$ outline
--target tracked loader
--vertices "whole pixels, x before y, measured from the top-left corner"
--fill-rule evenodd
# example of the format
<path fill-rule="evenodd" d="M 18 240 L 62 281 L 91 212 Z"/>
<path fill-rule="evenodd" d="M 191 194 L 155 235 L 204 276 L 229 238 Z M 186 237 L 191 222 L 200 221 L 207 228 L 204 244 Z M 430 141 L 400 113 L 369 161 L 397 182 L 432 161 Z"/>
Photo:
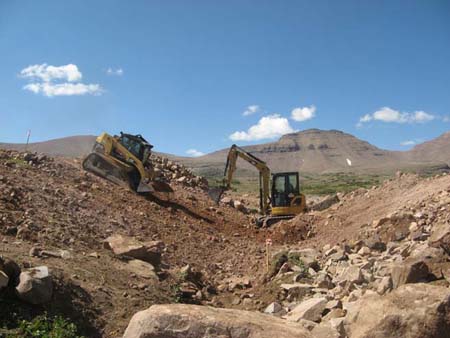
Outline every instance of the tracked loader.
<path fill-rule="evenodd" d="M 140 135 L 133 135 L 120 132 L 120 136 L 112 136 L 104 132 L 96 140 L 91 153 L 87 155 L 81 166 L 87 171 L 140 194 L 156 194 L 161 193 L 166 196 L 173 191 L 169 184 L 157 176 L 150 160 L 151 150 L 154 147 L 149 143 Z"/>

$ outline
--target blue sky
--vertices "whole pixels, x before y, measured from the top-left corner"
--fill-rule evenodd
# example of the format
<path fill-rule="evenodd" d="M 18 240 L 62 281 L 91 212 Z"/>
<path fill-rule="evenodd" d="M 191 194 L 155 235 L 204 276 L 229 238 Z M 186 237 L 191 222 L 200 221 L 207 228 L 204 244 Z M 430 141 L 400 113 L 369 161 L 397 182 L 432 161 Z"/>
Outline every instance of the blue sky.
<path fill-rule="evenodd" d="M 44 1 L 6 1 L 0 1 L 0 142 L 24 142 L 28 128 L 32 130 L 31 141 L 37 141 L 72 135 L 125 131 L 143 134 L 158 150 L 183 155 L 190 149 L 199 152 L 209 152 L 236 142 L 242 145 L 272 141 L 285 132 L 313 128 L 342 130 L 386 149 L 408 149 L 412 143 L 433 138 L 450 129 L 450 1 L 263 1 Z"/>

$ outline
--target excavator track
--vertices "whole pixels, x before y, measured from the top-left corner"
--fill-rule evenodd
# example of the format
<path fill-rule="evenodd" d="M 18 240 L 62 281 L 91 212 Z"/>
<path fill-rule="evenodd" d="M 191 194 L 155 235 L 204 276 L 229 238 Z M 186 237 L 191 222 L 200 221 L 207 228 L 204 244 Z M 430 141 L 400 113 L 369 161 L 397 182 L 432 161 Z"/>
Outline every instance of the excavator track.
<path fill-rule="evenodd" d="M 262 216 L 260 217 L 256 220 L 256 225 L 260 228 L 268 228 L 277 223 L 283 220 L 289 220 L 295 217 L 295 215 L 289 215 L 277 216 L 270 215 L 266 216 Z"/>
<path fill-rule="evenodd" d="M 93 152 L 86 157 L 82 163 L 83 169 L 122 187 L 126 188 L 130 188 L 135 191 L 135 182 L 132 182 L 132 178 L 131 171 L 112 162 L 105 156 L 99 153 Z"/>

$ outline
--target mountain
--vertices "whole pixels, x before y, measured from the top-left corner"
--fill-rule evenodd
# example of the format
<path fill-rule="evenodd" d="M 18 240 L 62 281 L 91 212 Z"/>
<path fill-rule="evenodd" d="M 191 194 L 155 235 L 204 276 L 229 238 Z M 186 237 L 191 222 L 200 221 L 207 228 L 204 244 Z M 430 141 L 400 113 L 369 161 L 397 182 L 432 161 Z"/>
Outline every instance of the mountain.
<path fill-rule="evenodd" d="M 439 157 L 433 156 L 429 148 L 438 147 L 434 143 L 427 146 L 425 150 L 421 151 L 419 145 L 412 151 L 390 151 L 381 149 L 352 135 L 336 130 L 328 130 L 311 129 L 303 131 L 285 135 L 275 142 L 242 147 L 266 162 L 272 171 L 297 171 L 309 173 L 353 172 L 376 173 L 391 172 L 400 169 L 421 169 L 432 166 L 443 166 L 450 160 L 450 151 L 442 152 Z M 189 160 L 183 159 L 186 164 L 200 171 L 212 171 L 217 166 L 223 170 L 224 162 L 228 149 L 224 149 L 204 156 Z M 450 132 L 448 137 L 439 142 L 439 148 L 445 148 L 446 143 L 450 150 Z M 240 160 L 240 166 L 243 170 L 251 168 Z"/>
<path fill-rule="evenodd" d="M 288 171 L 296 171 L 319 174 L 337 172 L 378 173 L 391 173 L 396 170 L 401 169 L 421 170 L 431 167 L 447 167 L 446 163 L 450 163 L 450 131 L 433 140 L 418 145 L 409 151 L 390 151 L 381 149 L 352 135 L 336 130 L 328 130 L 310 129 L 294 133 L 284 135 L 278 141 L 250 146 L 244 146 L 243 148 L 266 162 L 273 172 Z M 27 147 L 31 151 L 41 152 L 56 156 L 79 157 L 86 155 L 90 151 L 95 140 L 95 136 L 73 136 L 36 143 L 32 143 Z M 210 177 L 222 174 L 228 150 L 227 148 L 196 158 L 180 157 L 168 154 L 164 155 L 193 168 L 196 172 Z M 238 161 L 238 167 L 241 175 L 246 173 L 250 176 L 254 176 L 255 169 L 243 161 Z M 21 144 L 12 144 L 0 143 L 0 148 L 24 150 L 25 146 Z"/>
<path fill-rule="evenodd" d="M 25 151 L 25 147 L 29 151 L 48 154 L 52 156 L 79 157 L 83 156 L 90 152 L 97 136 L 85 135 L 73 136 L 55 139 L 42 142 L 30 143 L 27 148 L 24 144 L 16 144 L 0 143 L 0 148 Z"/>
<path fill-rule="evenodd" d="M 446 163 L 450 163 L 450 131 L 449 131 L 434 139 L 417 145 L 410 151 L 408 153 L 411 158 L 419 158 L 428 161 L 441 161 Z"/>

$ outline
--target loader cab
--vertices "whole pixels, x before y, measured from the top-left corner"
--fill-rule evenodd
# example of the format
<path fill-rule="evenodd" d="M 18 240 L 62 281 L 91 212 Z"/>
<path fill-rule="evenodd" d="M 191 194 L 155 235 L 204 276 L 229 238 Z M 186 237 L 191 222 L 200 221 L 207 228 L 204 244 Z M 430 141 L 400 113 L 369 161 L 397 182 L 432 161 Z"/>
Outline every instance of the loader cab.
<path fill-rule="evenodd" d="M 287 207 L 291 206 L 291 202 L 300 195 L 299 176 L 298 172 L 286 172 L 282 173 L 278 173 L 272 174 L 272 184 L 271 195 L 272 207 Z M 301 203 L 301 200 L 297 199 L 298 203 Z"/>
<path fill-rule="evenodd" d="M 153 146 L 146 141 L 140 134 L 136 135 L 126 134 L 121 132 L 118 139 L 121 144 L 144 164 L 146 163 L 151 153 Z"/>

